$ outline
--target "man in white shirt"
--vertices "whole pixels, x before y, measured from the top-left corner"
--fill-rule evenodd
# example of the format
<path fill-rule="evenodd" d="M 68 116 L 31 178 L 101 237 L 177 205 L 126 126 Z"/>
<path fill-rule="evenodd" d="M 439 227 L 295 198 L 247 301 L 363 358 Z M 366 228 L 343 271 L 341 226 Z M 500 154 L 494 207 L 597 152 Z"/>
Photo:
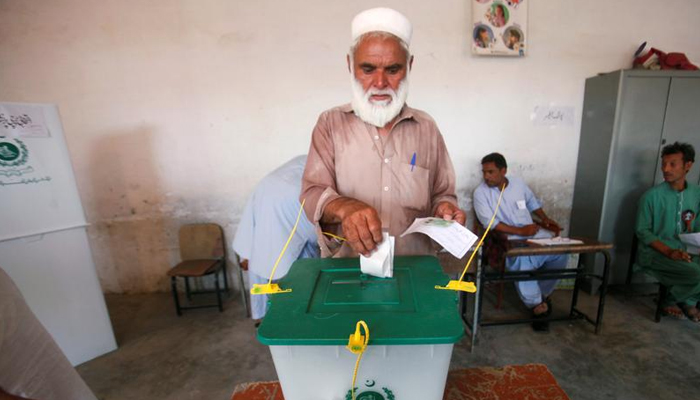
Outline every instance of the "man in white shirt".
<path fill-rule="evenodd" d="M 478 219 L 485 227 L 494 213 L 501 189 L 505 186 L 503 197 L 492 227 L 493 231 L 507 235 L 508 239 L 546 238 L 558 235 L 561 230 L 560 226 L 546 215 L 540 203 L 527 185 L 518 177 L 507 177 L 507 164 L 505 159 L 500 153 L 491 153 L 482 159 L 483 182 L 476 188 L 473 195 L 474 207 Z M 544 281 L 527 281 L 515 282 L 517 292 L 526 306 L 531 309 L 535 317 L 548 316 L 551 312 L 551 302 L 549 298 L 558 280 L 546 280 Z M 567 266 L 568 256 L 558 255 L 507 257 L 506 268 L 510 271 L 529 271 L 541 268 L 550 269 L 563 269 Z M 533 324 L 533 328 L 538 331 L 548 331 L 548 323 L 539 321 Z M 531 214 L 535 214 L 540 219 L 536 224 L 533 220 Z"/>

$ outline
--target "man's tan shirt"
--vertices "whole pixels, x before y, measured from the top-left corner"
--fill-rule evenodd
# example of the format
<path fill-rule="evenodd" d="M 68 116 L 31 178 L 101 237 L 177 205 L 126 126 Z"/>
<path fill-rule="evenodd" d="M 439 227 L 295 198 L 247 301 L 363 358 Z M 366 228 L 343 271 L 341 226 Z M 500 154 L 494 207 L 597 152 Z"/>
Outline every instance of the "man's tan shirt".
<path fill-rule="evenodd" d="M 326 204 L 340 197 L 350 197 L 364 202 L 376 209 L 382 222 L 382 229 L 396 237 L 395 254 L 400 255 L 434 254 L 429 237 L 421 234 L 412 234 L 402 238 L 397 237 L 417 218 L 432 216 L 438 203 L 448 201 L 457 206 L 454 169 L 442 137 L 433 119 L 427 113 L 404 106 L 387 138 L 380 138 L 377 128 L 359 119 L 348 104 L 322 113 L 314 129 L 306 166 L 302 182 L 302 190 L 300 198 L 305 200 L 305 211 L 310 221 L 316 224 L 322 256 L 353 257 L 358 255 L 346 244 L 341 245 L 332 239 L 321 234 L 320 220 Z M 324 227 L 326 231 L 342 236 L 340 225 Z M 411 164 L 415 153 L 415 165 Z"/>

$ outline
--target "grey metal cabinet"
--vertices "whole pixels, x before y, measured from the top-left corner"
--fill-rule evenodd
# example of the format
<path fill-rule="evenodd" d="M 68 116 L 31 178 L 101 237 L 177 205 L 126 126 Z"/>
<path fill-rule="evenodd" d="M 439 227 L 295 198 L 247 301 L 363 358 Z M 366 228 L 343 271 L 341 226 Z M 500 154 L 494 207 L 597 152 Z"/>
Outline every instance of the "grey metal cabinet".
<path fill-rule="evenodd" d="M 577 168 L 570 228 L 570 234 L 595 238 L 616 244 L 612 256 L 611 283 L 623 283 L 626 277 L 636 216 L 638 199 L 648 189 L 664 180 L 659 171 L 661 147 L 676 141 L 689 142 L 700 152 L 700 71 L 665 71 L 621 70 L 588 78 L 586 82 Z M 583 261 L 589 269 L 602 270 L 602 260 L 590 256 Z M 688 177 L 691 182 L 700 182 L 700 161 L 691 171 Z"/>

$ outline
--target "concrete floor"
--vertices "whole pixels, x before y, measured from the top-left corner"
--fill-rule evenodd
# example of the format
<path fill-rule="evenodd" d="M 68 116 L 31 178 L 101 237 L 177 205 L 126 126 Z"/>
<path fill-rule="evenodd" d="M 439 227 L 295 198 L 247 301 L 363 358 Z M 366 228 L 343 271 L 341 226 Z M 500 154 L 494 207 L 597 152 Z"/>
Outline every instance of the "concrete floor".
<path fill-rule="evenodd" d="M 654 304 L 652 296 L 631 295 L 614 291 L 608 296 L 603 333 L 595 336 L 591 325 L 582 321 L 552 323 L 550 334 L 534 333 L 528 325 L 483 327 L 475 352 L 469 353 L 469 340 L 466 336 L 454 349 L 451 368 L 536 363 L 546 364 L 571 399 L 670 399 L 699 398 L 700 387 L 700 324 L 664 318 L 660 324 L 653 323 Z M 167 294 L 146 295 L 109 295 L 106 299 L 120 349 L 79 366 L 77 370 L 100 399 L 229 399 L 236 384 L 251 381 L 268 381 L 277 379 L 268 349 L 256 341 L 253 323 L 245 318 L 239 295 L 233 294 L 223 313 L 210 309 L 189 311 L 179 318 L 175 315 L 171 297 Z M 494 310 L 487 294 L 486 315 L 497 316 L 522 312 L 512 288 L 506 288 L 506 305 L 504 310 Z M 555 312 L 564 310 L 570 291 L 556 291 Z M 584 311 L 593 310 L 591 298 L 583 294 Z"/>

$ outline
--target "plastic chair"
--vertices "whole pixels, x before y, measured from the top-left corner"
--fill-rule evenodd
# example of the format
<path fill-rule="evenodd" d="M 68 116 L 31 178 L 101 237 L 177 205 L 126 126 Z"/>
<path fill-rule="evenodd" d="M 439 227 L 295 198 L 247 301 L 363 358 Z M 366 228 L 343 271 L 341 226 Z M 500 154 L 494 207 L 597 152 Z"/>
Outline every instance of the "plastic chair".
<path fill-rule="evenodd" d="M 181 317 L 183 309 L 218 307 L 221 313 L 223 309 L 220 281 L 218 272 L 222 272 L 224 280 L 225 293 L 229 293 L 223 230 L 219 225 L 210 223 L 192 224 L 182 226 L 179 231 L 179 241 L 180 253 L 182 261 L 169 271 L 167 275 L 171 277 L 171 286 L 177 314 Z M 191 301 L 192 295 L 216 292 L 217 304 L 212 304 L 181 307 L 177 289 L 177 278 L 184 278 L 186 298 Z M 215 290 L 208 290 L 190 291 L 190 278 L 199 278 L 209 275 L 214 275 Z"/>

